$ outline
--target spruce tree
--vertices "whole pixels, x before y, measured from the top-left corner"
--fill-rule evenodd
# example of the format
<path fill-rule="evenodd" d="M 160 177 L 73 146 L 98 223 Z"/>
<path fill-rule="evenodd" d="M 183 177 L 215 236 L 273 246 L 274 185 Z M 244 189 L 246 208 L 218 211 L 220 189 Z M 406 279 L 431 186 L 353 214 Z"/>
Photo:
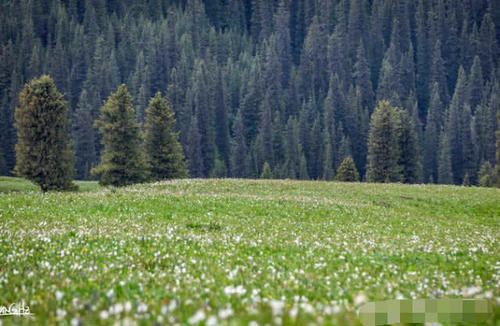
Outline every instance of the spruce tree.
<path fill-rule="evenodd" d="M 233 125 L 234 142 L 233 149 L 232 176 L 238 178 L 243 178 L 248 176 L 247 150 L 244 133 L 245 133 L 241 111 L 237 111 L 236 119 Z"/>
<path fill-rule="evenodd" d="M 427 121 L 424 134 L 424 160 L 423 164 L 424 172 L 424 182 L 429 182 L 429 180 L 437 181 L 438 175 L 439 137 L 439 132 L 442 126 L 442 120 L 441 116 L 442 108 L 442 104 L 439 93 L 439 87 L 437 83 L 435 83 L 432 92 L 429 107 L 427 111 Z"/>
<path fill-rule="evenodd" d="M 141 147 L 141 133 L 139 125 L 136 121 L 132 98 L 124 83 L 118 87 L 116 92 L 111 94 L 102 108 L 99 120 L 97 120 L 95 124 L 99 129 L 102 134 L 102 138 L 103 152 L 101 158 L 100 164 L 92 170 L 93 174 L 99 176 L 101 185 L 123 186 L 143 182 L 147 180 L 147 165 Z"/>
<path fill-rule="evenodd" d="M 298 176 L 300 180 L 308 180 L 309 178 L 308 170 L 307 165 L 307 161 L 304 154 L 303 153 L 300 157 L 299 166 L 299 172 Z"/>
<path fill-rule="evenodd" d="M 335 180 L 339 181 L 350 182 L 355 182 L 359 181 L 359 174 L 354 163 L 354 161 L 351 156 L 347 156 L 342 162 L 339 167 L 337 171 L 337 174 Z"/>
<path fill-rule="evenodd" d="M 80 96 L 77 107 L 73 115 L 72 130 L 74 146 L 76 178 L 86 180 L 90 178 L 90 172 L 96 161 L 95 150 L 95 140 L 91 108 L 88 99 L 87 91 L 84 89 Z"/>
<path fill-rule="evenodd" d="M 262 172 L 260 176 L 260 179 L 272 179 L 273 177 L 272 171 L 270 166 L 268 162 L 263 163 Z"/>
<path fill-rule="evenodd" d="M 323 160 L 323 169 L 322 167 L 323 172 L 322 179 L 328 181 L 332 180 L 334 176 L 333 163 L 333 156 L 332 152 L 333 152 L 332 146 L 330 138 L 330 134 L 326 130 L 324 138 L 326 139 L 326 143 L 325 148 Z"/>
<path fill-rule="evenodd" d="M 148 108 L 146 109 L 145 124 L 145 136 L 144 147 L 148 163 L 150 167 L 151 177 L 155 180 L 178 178 L 183 178 L 188 176 L 186 165 L 184 159 L 184 154 L 181 145 L 178 140 L 178 134 L 174 129 L 176 121 L 166 98 L 162 97 L 161 92 L 157 92 L 155 96 L 150 100 Z"/>
<path fill-rule="evenodd" d="M 412 119 L 405 110 L 398 110 L 398 134 L 397 136 L 399 144 L 399 155 L 398 164 L 401 170 L 402 177 L 401 181 L 404 183 L 417 183 L 421 181 L 421 166 L 417 136 L 413 124 Z"/>
<path fill-rule="evenodd" d="M 15 172 L 18 176 L 26 178 L 39 185 L 43 193 L 49 190 L 71 190 L 76 188 L 72 181 L 74 170 L 73 166 L 74 157 L 69 145 L 69 127 L 67 103 L 64 99 L 62 94 L 58 92 L 51 77 L 43 74 L 40 78 L 34 79 L 26 84 L 19 96 L 19 106 L 15 110 L 15 125 L 17 129 L 16 160 Z"/>
<path fill-rule="evenodd" d="M 438 172 L 438 180 L 437 180 L 439 184 L 452 184 L 453 182 L 452 166 L 451 161 L 451 156 L 450 139 L 447 131 L 441 131 L 439 151 Z"/>
<path fill-rule="evenodd" d="M 493 172 L 491 165 L 488 161 L 486 161 L 481 164 L 480 169 L 478 173 L 479 182 L 480 186 L 485 187 L 491 187 L 493 184 L 492 178 Z"/>
<path fill-rule="evenodd" d="M 496 136 L 496 163 L 495 167 L 494 176 L 496 180 L 496 187 L 500 187 L 500 129 L 498 130 L 497 130 L 495 134 Z M 498 123 L 500 126 L 500 111 L 497 115 Z"/>
<path fill-rule="evenodd" d="M 192 177 L 197 178 L 203 177 L 204 163 L 201 148 L 201 136 L 198 125 L 198 120 L 196 116 L 192 118 L 189 129 L 189 133 L 187 141 L 186 150 L 188 161 L 189 170 Z"/>
<path fill-rule="evenodd" d="M 391 105 L 388 101 L 380 101 L 371 117 L 370 130 L 368 139 L 367 180 L 370 182 L 396 182 L 401 180 L 401 175 L 398 162 L 400 156 L 398 140 L 398 125 L 397 109 Z"/>

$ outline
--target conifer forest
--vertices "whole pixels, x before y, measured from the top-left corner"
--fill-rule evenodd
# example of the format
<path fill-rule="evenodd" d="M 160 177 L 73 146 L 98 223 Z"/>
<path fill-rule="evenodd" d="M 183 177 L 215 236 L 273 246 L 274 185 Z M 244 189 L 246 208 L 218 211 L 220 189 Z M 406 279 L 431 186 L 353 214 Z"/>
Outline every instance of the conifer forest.
<path fill-rule="evenodd" d="M 137 157 L 144 161 L 141 151 L 156 151 L 155 137 L 178 140 L 176 160 L 180 167 L 177 176 L 251 178 L 334 180 L 339 170 L 351 180 L 384 182 L 462 184 L 479 185 L 486 175 L 495 182 L 496 150 L 496 135 L 500 103 L 500 0 L 150 0 L 144 1 L 120 0 L 1 0 L 0 5 L 0 176 L 15 174 L 17 138 L 15 112 L 20 105 L 20 92 L 29 81 L 48 74 L 67 103 L 68 146 L 74 152 L 75 179 L 94 179 L 110 155 L 111 138 L 103 134 L 104 122 L 102 115 L 115 95 L 130 100 L 133 135 L 147 135 L 145 142 L 134 144 Z M 146 126 L 155 126 L 155 119 L 167 119 L 175 134 L 162 136 L 145 130 Z M 155 106 L 172 108 L 175 115 L 162 116 Z M 157 167 L 156 175 L 171 167 Z M 140 175 L 140 165 L 134 167 Z"/>

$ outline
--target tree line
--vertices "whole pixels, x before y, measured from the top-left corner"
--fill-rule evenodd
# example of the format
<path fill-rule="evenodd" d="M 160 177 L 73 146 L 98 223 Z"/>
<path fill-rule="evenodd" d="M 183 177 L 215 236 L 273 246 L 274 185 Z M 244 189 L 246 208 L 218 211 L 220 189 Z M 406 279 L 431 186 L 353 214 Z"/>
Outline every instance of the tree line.
<path fill-rule="evenodd" d="M 262 174 L 276 178 L 334 179 L 343 161 L 350 156 L 361 180 L 469 184 L 481 184 L 486 175 L 495 183 L 495 132 L 498 128 L 497 114 L 500 110 L 500 4 L 493 0 L 400 0 L 242 0 L 226 1 L 174 0 L 125 1 L 103 0 L 34 2 L 21 0 L 5 3 L 0 11 L 0 174 L 10 174 L 16 164 L 15 145 L 18 141 L 14 124 L 14 108 L 20 105 L 18 95 L 26 82 L 45 73 L 52 76 L 57 87 L 67 97 L 70 117 L 69 125 L 77 179 L 93 179 L 92 169 L 100 170 L 100 163 L 108 156 L 99 125 L 92 123 L 100 118 L 100 110 L 109 95 L 123 83 L 128 85 L 139 130 L 145 126 L 149 100 L 159 91 L 166 95 L 177 118 L 176 131 L 186 156 L 189 174 L 194 177 L 258 177 Z M 374 121 L 381 122 L 380 137 L 390 131 L 388 158 L 381 160 L 376 149 L 385 143 L 375 137 Z M 383 177 L 369 171 L 383 168 Z"/>

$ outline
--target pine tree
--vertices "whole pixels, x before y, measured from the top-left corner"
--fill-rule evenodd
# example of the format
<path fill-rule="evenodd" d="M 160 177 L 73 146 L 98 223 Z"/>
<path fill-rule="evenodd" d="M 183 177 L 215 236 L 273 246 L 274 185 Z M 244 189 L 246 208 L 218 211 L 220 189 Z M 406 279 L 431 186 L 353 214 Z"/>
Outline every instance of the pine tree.
<path fill-rule="evenodd" d="M 6 162 L 4 156 L 3 150 L 0 146 L 0 175 L 7 175 L 8 173 Z"/>
<path fill-rule="evenodd" d="M 356 63 L 354 67 L 354 74 L 353 72 L 354 83 L 360 94 L 362 107 L 368 108 L 370 110 L 373 108 L 374 98 L 373 86 L 372 85 L 370 71 L 363 43 L 360 43 L 357 52 L 357 59 Z"/>
<path fill-rule="evenodd" d="M 497 130 L 495 134 L 496 136 L 496 162 L 494 174 L 496 181 L 496 187 L 500 187 L 500 129 L 498 130 Z M 498 123 L 500 126 L 500 111 L 497 115 Z"/>
<path fill-rule="evenodd" d="M 62 94 L 58 92 L 51 77 L 44 75 L 39 78 L 31 80 L 23 89 L 19 96 L 20 106 L 15 109 L 15 127 L 17 128 L 16 161 L 15 171 L 16 175 L 29 179 L 41 187 L 42 193 L 51 190 L 71 190 L 76 188 L 72 181 L 74 171 L 73 166 L 74 158 L 69 146 L 69 127 L 67 103 L 64 99 Z"/>
<path fill-rule="evenodd" d="M 270 166 L 268 162 L 263 163 L 262 172 L 260 176 L 260 179 L 272 179 L 273 177 L 272 171 Z"/>
<path fill-rule="evenodd" d="M 233 125 L 234 143 L 233 149 L 232 176 L 238 178 L 243 178 L 248 176 L 247 154 L 247 150 L 244 133 L 243 120 L 242 116 L 241 111 L 238 111 L 236 117 L 235 121 Z"/>
<path fill-rule="evenodd" d="M 368 182 L 396 182 L 401 180 L 401 174 L 398 165 L 398 161 L 400 156 L 398 138 L 398 125 L 397 109 L 391 106 L 390 102 L 386 101 L 380 101 L 371 118 L 370 129 L 368 141 L 367 178 Z"/>
<path fill-rule="evenodd" d="M 442 102 L 445 107 L 449 104 L 449 92 L 446 79 L 446 72 L 443 59 L 441 53 L 441 42 L 438 40 L 434 46 L 430 76 L 429 87 L 434 87 L 435 82 L 438 84 L 440 97 Z M 430 88 L 429 91 L 433 91 Z"/>
<path fill-rule="evenodd" d="M 124 84 L 120 85 L 115 93 L 111 93 L 101 110 L 100 118 L 95 123 L 102 134 L 102 139 L 103 151 L 99 165 L 92 170 L 92 174 L 96 175 L 100 177 L 100 184 L 104 185 L 123 186 L 143 182 L 147 180 L 147 164 L 141 148 L 141 133 L 140 128 L 135 119 L 135 115 L 132 97 Z"/>
<path fill-rule="evenodd" d="M 399 144 L 399 155 L 398 164 L 401 170 L 402 177 L 401 181 L 404 183 L 417 183 L 421 181 L 421 166 L 417 136 L 413 124 L 412 119 L 405 110 L 398 110 L 398 134 L 397 136 Z"/>
<path fill-rule="evenodd" d="M 178 178 L 183 178 L 188 176 L 187 169 L 184 160 L 184 154 L 181 145 L 178 140 L 178 133 L 174 131 L 176 121 L 173 113 L 169 106 L 166 98 L 162 97 L 161 92 L 157 92 L 155 96 L 150 100 L 149 105 L 146 111 L 145 124 L 145 137 L 144 146 L 151 173 L 151 177 L 155 180 Z"/>
<path fill-rule="evenodd" d="M 485 187 L 491 187 L 493 184 L 492 178 L 493 172 L 491 165 L 488 161 L 484 161 L 481 165 L 480 169 L 478 173 L 478 177 L 480 182 L 480 186 Z"/>
<path fill-rule="evenodd" d="M 438 167 L 438 184 L 452 184 L 453 182 L 452 166 L 451 161 L 451 156 L 450 139 L 447 131 L 441 131 L 440 136 L 439 156 Z"/>
<path fill-rule="evenodd" d="M 454 184 L 462 184 L 465 173 L 469 172 L 469 177 L 472 177 L 471 173 L 470 160 L 474 160 L 471 153 L 471 144 L 469 143 L 471 139 L 470 128 L 470 110 L 468 109 L 467 82 L 464 69 L 460 67 L 457 83 L 453 97 L 450 105 L 447 122 L 445 128 L 450 138 L 449 142 L 451 147 L 451 158 Z M 475 170 L 478 168 L 471 168 Z"/>
<path fill-rule="evenodd" d="M 73 115 L 72 132 L 74 145 L 76 178 L 86 180 L 90 178 L 90 171 L 96 162 L 95 149 L 95 141 L 93 123 L 91 113 L 92 115 L 90 104 L 89 104 L 87 91 L 84 89 L 80 96 L 77 107 Z"/>
<path fill-rule="evenodd" d="M 299 166 L 299 172 L 298 176 L 300 180 L 308 180 L 309 178 L 308 170 L 307 165 L 307 161 L 304 154 L 303 153 L 300 157 Z"/>
<path fill-rule="evenodd" d="M 217 79 L 215 105 L 215 118 L 217 127 L 216 129 L 215 142 L 217 147 L 218 155 L 224 164 L 225 166 L 225 170 L 230 170 L 230 145 L 229 126 L 227 114 L 227 108 L 221 74 L 219 71 Z"/>
<path fill-rule="evenodd" d="M 427 111 L 427 122 L 424 134 L 424 160 L 423 164 L 424 172 L 424 182 L 431 180 L 437 181 L 438 179 L 439 134 L 442 127 L 442 120 L 441 115 L 442 109 L 442 105 L 439 94 L 439 87 L 437 83 L 435 83 L 433 88 L 429 107 Z"/>
<path fill-rule="evenodd" d="M 475 56 L 468 80 L 468 87 L 467 87 L 469 103 L 472 110 L 474 112 L 476 111 L 476 107 L 480 104 L 482 96 L 482 90 L 484 89 L 483 84 L 483 78 L 479 56 Z"/>
<path fill-rule="evenodd" d="M 195 178 L 199 178 L 204 176 L 204 172 L 205 168 L 201 148 L 201 135 L 199 130 L 199 126 L 197 116 L 192 118 L 189 129 L 189 133 L 186 146 L 186 151 L 187 157 L 189 164 L 189 171 L 191 176 Z"/>
<path fill-rule="evenodd" d="M 333 159 L 332 155 L 333 151 L 329 133 L 326 131 L 324 137 L 322 138 L 326 139 L 326 142 L 324 155 L 323 162 L 323 172 L 322 179 L 328 181 L 332 180 L 334 176 L 333 163 Z"/>
<path fill-rule="evenodd" d="M 342 162 L 339 167 L 337 171 L 337 174 L 335 180 L 339 181 L 350 182 L 355 182 L 359 181 L 359 174 L 354 163 L 354 161 L 351 156 L 347 156 Z"/>

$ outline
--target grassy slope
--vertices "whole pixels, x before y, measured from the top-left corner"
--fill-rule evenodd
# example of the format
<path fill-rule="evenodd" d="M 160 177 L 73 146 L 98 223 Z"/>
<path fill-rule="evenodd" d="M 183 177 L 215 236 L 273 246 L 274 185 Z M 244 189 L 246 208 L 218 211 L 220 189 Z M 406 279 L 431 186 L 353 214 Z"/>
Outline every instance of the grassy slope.
<path fill-rule="evenodd" d="M 40 188 L 36 185 L 28 180 L 17 178 L 12 177 L 0 176 L 0 193 L 30 192 L 40 192 Z M 78 187 L 80 192 L 93 191 L 98 190 L 99 186 L 97 181 L 75 181 L 75 183 Z"/>
<path fill-rule="evenodd" d="M 163 318 L 163 322 L 186 322 L 201 309 L 206 316 L 217 316 L 220 308 L 230 308 L 234 313 L 227 320 L 243 324 L 253 320 L 263 323 L 272 321 L 269 300 L 285 301 L 284 315 L 276 315 L 286 324 L 322 323 L 355 324 L 353 299 L 365 295 L 370 300 L 390 299 L 398 296 L 424 298 L 437 296 L 454 297 L 461 296 L 464 288 L 476 288 L 479 296 L 493 296 L 492 303 L 499 300 L 500 191 L 496 189 L 470 188 L 447 186 L 421 186 L 284 181 L 213 180 L 183 180 L 118 189 L 99 188 L 93 183 L 88 184 L 89 193 L 0 193 L 0 306 L 24 299 L 34 314 L 36 323 L 79 318 L 91 323 L 108 323 L 128 317 L 147 323 Z M 112 305 L 132 303 L 132 310 L 102 319 Z M 246 293 L 230 294 L 232 287 L 242 286 Z M 170 312 L 164 311 L 174 301 L 178 307 Z M 56 300 L 56 290 L 64 294 L 60 300 Z M 4 323 L 29 320 L 3 319 Z M 297 317 L 293 317 L 294 307 L 300 308 Z M 147 312 L 141 312 L 141 302 L 147 306 Z"/>

